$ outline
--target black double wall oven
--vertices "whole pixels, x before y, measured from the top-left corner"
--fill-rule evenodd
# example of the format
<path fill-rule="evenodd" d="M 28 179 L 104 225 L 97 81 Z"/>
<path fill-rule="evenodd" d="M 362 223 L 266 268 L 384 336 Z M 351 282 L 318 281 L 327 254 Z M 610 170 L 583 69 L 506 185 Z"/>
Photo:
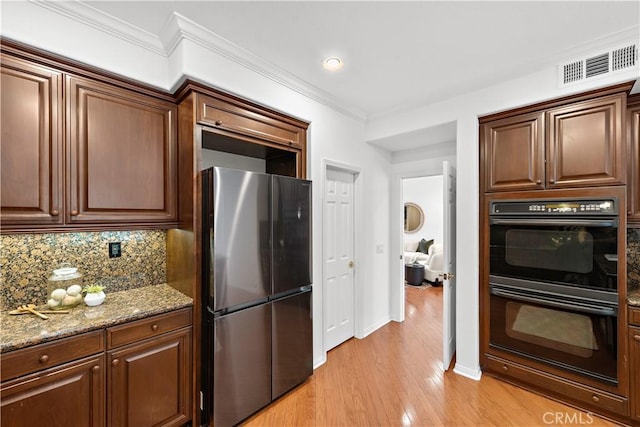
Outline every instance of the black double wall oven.
<path fill-rule="evenodd" d="M 589 198 L 491 200 L 489 207 L 489 347 L 540 363 L 615 388 L 618 383 L 618 279 L 619 200 L 615 197 Z"/>

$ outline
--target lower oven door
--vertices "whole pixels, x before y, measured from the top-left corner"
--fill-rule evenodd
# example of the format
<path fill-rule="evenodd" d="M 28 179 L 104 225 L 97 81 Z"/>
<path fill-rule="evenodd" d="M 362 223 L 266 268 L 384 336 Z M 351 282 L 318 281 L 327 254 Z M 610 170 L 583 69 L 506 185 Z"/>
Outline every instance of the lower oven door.
<path fill-rule="evenodd" d="M 618 381 L 617 364 L 617 307 L 609 302 L 587 301 L 576 301 L 565 295 L 555 295 L 547 292 L 539 293 L 528 289 L 492 284 L 490 300 L 490 346 L 505 351 L 610 385 L 616 386 Z"/>

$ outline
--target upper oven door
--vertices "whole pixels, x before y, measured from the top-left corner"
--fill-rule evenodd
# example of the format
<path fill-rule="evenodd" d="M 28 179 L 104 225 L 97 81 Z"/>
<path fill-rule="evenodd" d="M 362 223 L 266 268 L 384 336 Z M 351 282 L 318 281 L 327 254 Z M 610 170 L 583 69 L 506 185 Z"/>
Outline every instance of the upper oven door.
<path fill-rule="evenodd" d="M 490 275 L 516 279 L 553 283 L 610 292 L 617 292 L 617 243 L 618 223 L 615 217 L 588 218 L 520 217 L 492 217 L 490 219 Z"/>

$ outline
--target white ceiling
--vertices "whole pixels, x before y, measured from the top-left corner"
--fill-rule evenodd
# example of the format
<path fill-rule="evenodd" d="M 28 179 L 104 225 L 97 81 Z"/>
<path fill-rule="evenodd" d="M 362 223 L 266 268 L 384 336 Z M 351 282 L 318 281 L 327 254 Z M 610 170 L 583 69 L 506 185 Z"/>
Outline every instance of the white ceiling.
<path fill-rule="evenodd" d="M 277 1 L 88 1 L 83 3 L 158 36 L 174 11 L 328 94 L 343 106 L 362 112 L 369 120 L 391 112 L 414 108 L 458 95 L 476 88 L 485 87 L 561 61 L 574 59 L 570 55 L 593 42 L 640 25 L 640 1 L 570 1 L 506 2 L 466 1 L 353 1 Z M 331 73 L 321 68 L 321 59 L 335 55 L 340 56 L 346 64 L 340 72 Z"/>

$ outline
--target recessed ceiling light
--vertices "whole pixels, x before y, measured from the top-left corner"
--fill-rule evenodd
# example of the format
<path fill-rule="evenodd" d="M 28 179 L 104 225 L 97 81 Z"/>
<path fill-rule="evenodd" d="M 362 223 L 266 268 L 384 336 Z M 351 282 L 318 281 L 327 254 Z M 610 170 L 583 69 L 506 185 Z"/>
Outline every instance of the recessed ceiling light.
<path fill-rule="evenodd" d="M 340 70 L 343 66 L 344 65 L 342 61 L 339 57 L 328 57 L 330 58 L 326 58 L 323 62 L 323 68 L 324 68 L 330 71 L 335 71 Z"/>

